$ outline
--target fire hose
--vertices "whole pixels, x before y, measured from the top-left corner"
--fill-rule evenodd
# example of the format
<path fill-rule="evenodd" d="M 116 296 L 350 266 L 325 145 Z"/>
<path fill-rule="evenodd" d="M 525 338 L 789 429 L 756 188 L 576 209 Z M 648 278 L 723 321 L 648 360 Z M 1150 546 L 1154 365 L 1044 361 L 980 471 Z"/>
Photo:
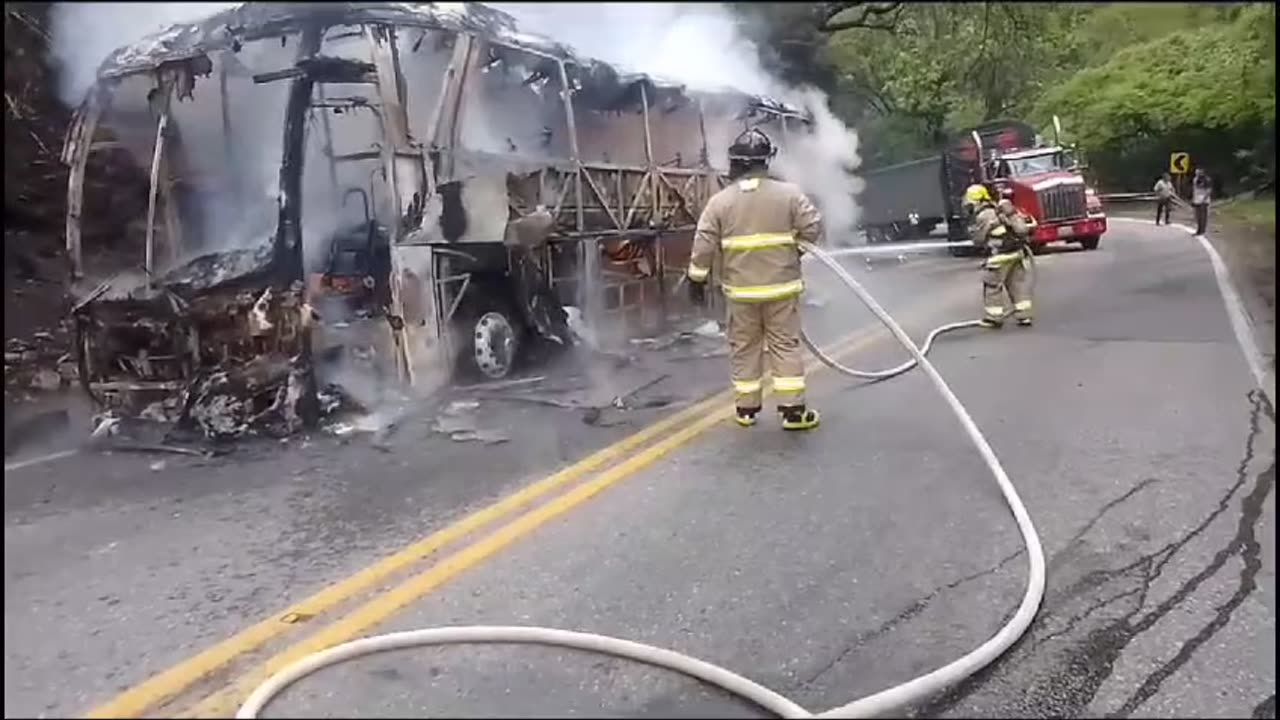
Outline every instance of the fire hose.
<path fill-rule="evenodd" d="M 534 626 L 463 626 L 431 628 L 385 634 L 347 642 L 298 660 L 257 687 L 237 712 L 236 718 L 256 718 L 268 703 L 291 684 L 326 667 L 373 654 L 408 648 L 463 644 L 522 644 L 560 647 L 628 659 L 679 673 L 718 687 L 785 718 L 855 718 L 880 716 L 925 700 L 958 683 L 995 661 L 1025 633 L 1038 611 L 1045 588 L 1045 559 L 1038 535 L 1028 513 L 992 448 L 966 409 L 926 356 L 935 338 L 944 333 L 978 325 L 977 321 L 953 323 L 931 331 L 923 347 L 919 347 L 882 306 L 829 253 L 803 242 L 800 247 L 826 265 L 847 285 L 911 355 L 910 361 L 883 371 L 858 371 L 835 362 L 805 335 L 804 341 L 817 358 L 839 372 L 864 379 L 886 379 L 920 366 L 946 401 L 994 477 L 1014 517 L 1027 551 L 1028 575 L 1024 597 L 1011 619 L 992 637 L 962 657 L 914 679 L 835 708 L 815 714 L 791 700 L 734 672 L 677 652 L 627 640 L 589 633 Z"/>

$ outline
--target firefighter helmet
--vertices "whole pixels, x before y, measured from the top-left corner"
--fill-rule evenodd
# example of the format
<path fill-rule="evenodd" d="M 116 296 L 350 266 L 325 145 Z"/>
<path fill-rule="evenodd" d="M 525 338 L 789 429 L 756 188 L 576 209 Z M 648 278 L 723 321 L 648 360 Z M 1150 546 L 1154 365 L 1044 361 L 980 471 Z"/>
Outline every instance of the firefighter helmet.
<path fill-rule="evenodd" d="M 728 157 L 730 161 L 767 163 L 776 153 L 776 148 L 766 134 L 757 128 L 750 128 L 739 135 L 728 148 Z"/>
<path fill-rule="evenodd" d="M 992 202 L 992 197 L 988 189 L 984 186 L 980 184 L 973 184 L 966 189 L 965 198 L 966 203 L 975 205 L 981 202 Z"/>

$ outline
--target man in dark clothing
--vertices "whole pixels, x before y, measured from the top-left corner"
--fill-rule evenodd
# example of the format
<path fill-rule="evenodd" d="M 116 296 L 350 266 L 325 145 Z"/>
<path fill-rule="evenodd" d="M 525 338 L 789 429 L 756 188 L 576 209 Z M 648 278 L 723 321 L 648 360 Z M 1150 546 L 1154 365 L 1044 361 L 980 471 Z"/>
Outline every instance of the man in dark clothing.
<path fill-rule="evenodd" d="M 1166 225 L 1170 223 L 1170 215 L 1172 200 L 1174 193 L 1174 188 L 1169 173 L 1164 173 L 1157 181 L 1154 187 L 1154 191 L 1156 195 L 1156 225 L 1160 225 L 1162 216 Z"/>
<path fill-rule="evenodd" d="M 1208 214 L 1212 191 L 1212 186 L 1210 178 L 1202 168 L 1196 168 L 1192 184 L 1192 197 L 1191 201 L 1196 219 L 1196 236 L 1203 236 L 1207 231 Z"/>

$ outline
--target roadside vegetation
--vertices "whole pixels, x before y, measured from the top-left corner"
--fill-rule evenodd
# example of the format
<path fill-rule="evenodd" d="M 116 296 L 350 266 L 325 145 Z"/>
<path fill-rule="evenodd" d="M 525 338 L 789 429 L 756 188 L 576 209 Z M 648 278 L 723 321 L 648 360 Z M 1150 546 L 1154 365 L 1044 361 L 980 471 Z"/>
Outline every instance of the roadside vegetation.
<path fill-rule="evenodd" d="M 1276 222 L 1276 209 L 1274 195 L 1268 197 L 1242 200 L 1222 206 L 1218 212 L 1227 220 L 1257 230 L 1264 231 L 1274 237 Z"/>

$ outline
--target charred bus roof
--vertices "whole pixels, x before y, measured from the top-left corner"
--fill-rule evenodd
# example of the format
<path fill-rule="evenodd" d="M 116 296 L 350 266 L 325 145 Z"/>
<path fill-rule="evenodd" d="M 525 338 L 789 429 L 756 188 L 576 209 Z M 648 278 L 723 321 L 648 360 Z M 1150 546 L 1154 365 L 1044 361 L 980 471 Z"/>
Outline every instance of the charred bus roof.
<path fill-rule="evenodd" d="M 805 111 L 781 101 L 732 89 L 690 91 L 684 85 L 641 73 L 623 71 L 605 62 L 578 55 L 571 47 L 547 38 L 518 30 L 515 19 L 505 12 L 474 2 L 446 3 L 392 3 L 386 2 L 320 3 L 247 2 L 195 22 L 175 24 L 113 51 L 100 66 L 97 75 L 100 83 L 130 75 L 159 70 L 162 66 L 196 60 L 212 52 L 238 49 L 243 43 L 297 32 L 309 27 L 374 24 L 468 33 L 563 64 L 573 86 L 575 104 L 590 110 L 617 111 L 636 107 L 645 96 L 650 106 L 700 97 L 718 97 L 743 100 L 741 116 L 774 115 L 809 123 L 812 119 Z"/>

